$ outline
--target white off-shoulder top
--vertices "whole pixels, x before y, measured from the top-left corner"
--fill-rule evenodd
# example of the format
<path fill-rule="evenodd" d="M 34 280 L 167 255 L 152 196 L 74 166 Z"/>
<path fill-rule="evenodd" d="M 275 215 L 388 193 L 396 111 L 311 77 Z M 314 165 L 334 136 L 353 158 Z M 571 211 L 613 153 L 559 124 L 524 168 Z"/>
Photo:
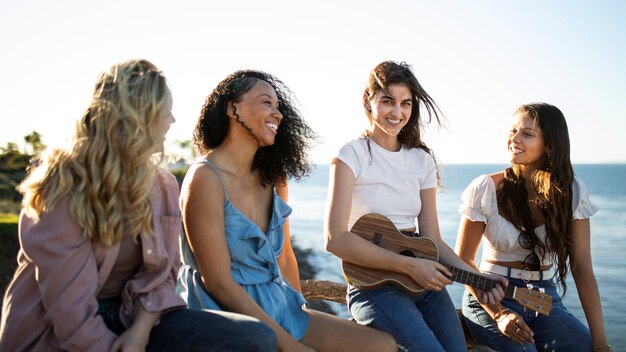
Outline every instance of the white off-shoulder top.
<path fill-rule="evenodd" d="M 484 222 L 486 226 L 482 240 L 482 259 L 496 261 L 522 261 L 530 254 L 530 250 L 522 248 L 518 242 L 519 230 L 507 220 L 499 214 L 496 193 L 496 187 L 491 175 L 481 175 L 473 180 L 462 194 L 462 203 L 458 210 L 468 219 L 477 222 Z M 575 176 L 572 188 L 573 219 L 587 219 L 597 212 L 598 208 L 591 203 L 587 189 L 583 182 Z M 545 224 L 535 228 L 535 232 L 541 241 L 545 241 L 546 233 Z M 551 265 L 551 256 L 547 255 L 543 260 L 542 265 Z"/>

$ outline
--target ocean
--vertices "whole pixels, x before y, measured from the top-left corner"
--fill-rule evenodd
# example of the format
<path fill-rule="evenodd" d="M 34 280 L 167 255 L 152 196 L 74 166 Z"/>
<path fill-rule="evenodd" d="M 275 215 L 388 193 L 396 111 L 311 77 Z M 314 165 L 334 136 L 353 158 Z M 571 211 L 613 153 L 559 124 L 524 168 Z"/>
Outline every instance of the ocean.
<path fill-rule="evenodd" d="M 599 207 L 600 211 L 591 218 L 591 246 L 593 265 L 601 296 L 607 339 L 616 351 L 626 351 L 626 304 L 622 302 L 620 297 L 626 288 L 626 275 L 620 271 L 626 268 L 626 164 L 582 164 L 574 166 L 575 174 L 583 180 L 589 191 L 592 203 Z M 323 236 L 323 219 L 326 203 L 329 165 L 319 163 L 308 178 L 290 183 L 289 202 L 294 211 L 290 217 L 292 239 L 295 245 L 303 249 L 311 250 L 310 262 L 317 270 L 317 279 L 328 280 L 345 283 L 341 270 L 340 260 L 325 251 Z M 440 227 L 444 241 L 454 248 L 460 216 L 457 210 L 460 202 L 462 192 L 472 179 L 482 174 L 497 172 L 504 169 L 507 165 L 462 165 L 443 165 L 440 170 L 445 190 L 439 192 L 437 201 Z M 568 284 L 568 291 L 564 299 L 566 307 L 586 325 L 586 321 L 580 304 L 576 287 L 570 274 Z M 446 287 L 456 305 L 460 306 L 463 289 L 463 284 L 455 283 Z M 332 304 L 333 308 L 339 316 L 348 317 L 347 309 L 344 305 Z"/>

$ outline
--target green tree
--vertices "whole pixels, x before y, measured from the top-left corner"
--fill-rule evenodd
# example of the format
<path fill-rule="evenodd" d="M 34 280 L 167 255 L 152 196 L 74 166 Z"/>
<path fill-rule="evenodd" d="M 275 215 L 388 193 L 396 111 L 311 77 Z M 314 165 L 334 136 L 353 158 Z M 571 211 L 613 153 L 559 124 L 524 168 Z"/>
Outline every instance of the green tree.
<path fill-rule="evenodd" d="M 27 170 L 31 164 L 31 160 L 37 157 L 46 147 L 42 142 L 41 134 L 35 131 L 24 137 L 26 144 L 23 152 L 19 150 L 18 145 L 13 142 L 8 142 L 5 147 L 0 147 L 0 199 L 12 202 L 18 202 L 22 196 L 15 189 L 27 175 Z"/>
<path fill-rule="evenodd" d="M 18 152 L 19 150 L 17 144 L 13 142 L 8 142 L 6 146 L 7 147 L 0 147 L 1 150 L 2 148 L 2 154 L 0 155 L 8 154 L 12 152 Z"/>
<path fill-rule="evenodd" d="M 42 143 L 41 134 L 35 131 L 33 131 L 28 135 L 24 137 L 25 142 L 27 147 L 30 147 L 30 153 L 28 153 L 25 149 L 25 153 L 30 155 L 33 156 L 40 154 L 44 149 L 45 151 L 46 146 Z"/>
<path fill-rule="evenodd" d="M 192 159 L 195 159 L 198 155 L 197 156 L 197 151 L 191 140 L 177 140 L 176 142 L 181 150 L 183 154 L 185 154 L 189 153 L 188 156 L 191 156 Z"/>

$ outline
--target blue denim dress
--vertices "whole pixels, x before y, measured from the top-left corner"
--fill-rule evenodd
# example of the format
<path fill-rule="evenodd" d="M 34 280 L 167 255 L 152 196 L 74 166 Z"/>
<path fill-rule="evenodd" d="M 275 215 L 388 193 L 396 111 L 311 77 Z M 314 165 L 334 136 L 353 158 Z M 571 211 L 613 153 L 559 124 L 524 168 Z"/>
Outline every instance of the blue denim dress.
<path fill-rule="evenodd" d="M 309 315 L 302 310 L 305 300 L 301 294 L 293 289 L 282 277 L 277 260 L 283 249 L 284 239 L 283 225 L 292 210 L 274 191 L 272 213 L 267 233 L 263 233 L 258 226 L 237 209 L 230 201 L 221 175 L 214 165 L 205 159 L 205 163 L 213 168 L 220 178 L 225 193 L 224 216 L 226 238 L 231 258 L 231 273 L 234 280 L 243 287 L 246 291 L 267 314 L 298 341 L 304 336 L 310 321 Z M 177 292 L 187 303 L 189 308 L 223 310 L 219 304 L 204 288 L 199 270 L 185 236 L 183 234 L 181 241 L 182 266 L 178 274 Z"/>

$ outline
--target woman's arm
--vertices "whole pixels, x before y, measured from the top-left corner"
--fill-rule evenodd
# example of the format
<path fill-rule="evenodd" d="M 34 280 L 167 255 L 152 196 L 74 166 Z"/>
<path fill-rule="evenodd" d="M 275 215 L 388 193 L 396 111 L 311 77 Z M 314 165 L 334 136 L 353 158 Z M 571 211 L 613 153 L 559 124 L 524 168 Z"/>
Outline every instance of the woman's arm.
<path fill-rule="evenodd" d="M 474 259 L 482 234 L 482 230 L 471 246 L 475 245 L 470 261 L 462 260 L 441 237 L 440 229 L 438 223 L 438 218 L 436 200 L 436 187 L 419 191 L 422 204 L 422 208 L 418 217 L 419 232 L 422 236 L 430 238 L 436 243 L 439 250 L 439 260 L 444 263 L 478 274 L 480 273 L 474 263 Z M 485 291 L 471 288 L 471 292 L 482 302 L 493 304 L 498 303 L 504 296 L 504 288 L 508 282 L 504 277 L 497 277 L 501 284 L 496 286 L 489 291 Z"/>
<path fill-rule="evenodd" d="M 141 304 L 134 304 L 133 309 L 133 324 L 123 333 L 118 337 L 111 347 L 110 352 L 124 351 L 122 352 L 144 351 L 146 346 L 148 345 L 150 333 L 153 327 L 159 318 L 161 313 L 160 311 L 147 312 Z"/>
<path fill-rule="evenodd" d="M 153 251 L 150 258 L 158 257 L 162 260 L 144 261 L 142 270 L 135 274 L 132 279 L 127 285 L 133 288 L 129 298 L 132 302 L 132 322 L 127 330 L 119 336 L 112 346 L 111 351 L 143 351 L 148 343 L 151 332 L 164 310 L 185 305 L 184 301 L 175 293 L 176 280 L 180 265 L 179 237 L 181 232 L 181 224 L 180 209 L 178 204 L 179 194 L 179 187 L 175 177 L 164 169 L 158 168 L 155 180 L 155 191 L 151 201 L 153 234 L 142 237 L 143 250 L 147 248 Z"/>
<path fill-rule="evenodd" d="M 176 307 L 186 307 L 184 300 L 176 294 L 176 286 L 178 273 L 180 266 L 180 238 L 182 227 L 182 222 L 179 204 L 179 186 L 174 176 L 165 170 L 158 168 L 155 179 L 154 189 L 151 198 L 152 222 L 153 234 L 141 234 L 142 251 L 152 253 L 143 257 L 143 266 L 126 284 L 126 288 L 122 296 L 123 310 L 130 313 L 135 311 L 134 304 L 141 304 L 147 312 L 161 312 Z M 131 325 L 132 319 L 125 314 L 123 318 L 127 325 Z"/>
<path fill-rule="evenodd" d="M 218 176 L 209 166 L 199 165 L 189 170 L 188 175 L 191 181 L 184 183 L 181 195 L 181 205 L 183 221 L 190 247 L 200 271 L 205 289 L 214 297 L 225 310 L 255 317 L 273 329 L 277 336 L 280 349 L 287 350 L 298 346 L 298 342 L 278 324 L 266 314 L 263 310 L 231 276 L 231 261 L 225 232 L 224 211 L 225 195 Z"/>
<path fill-rule="evenodd" d="M 504 292 L 495 294 L 493 289 L 490 291 L 484 291 L 476 289 L 470 286 L 466 286 L 468 290 L 479 302 L 488 314 L 495 320 L 500 331 L 505 335 L 514 341 L 527 344 L 534 343 L 532 330 L 526 325 L 520 317 L 506 309 L 499 302 L 504 296 Z M 463 216 L 460 223 L 456 244 L 456 252 L 460 258 L 476 271 L 478 271 L 478 267 L 475 263 L 475 257 L 486 226 L 484 222 L 472 221 Z M 504 288 L 509 282 L 504 278 L 498 275 L 493 276 L 501 281 Z"/>
<path fill-rule="evenodd" d="M 300 279 L 296 257 L 293 250 L 290 238 L 290 232 L 289 219 L 287 218 L 283 226 L 284 236 L 284 243 L 282 253 L 278 258 L 278 262 L 281 272 L 286 281 L 295 289 L 301 293 Z M 288 202 L 288 185 L 286 182 L 284 186 L 276 187 L 277 194 L 286 202 Z"/>
<path fill-rule="evenodd" d="M 72 217 L 69 209 L 70 197 L 66 196 L 57 202 L 52 210 L 43 214 L 36 224 L 22 215 L 20 227 L 20 241 L 23 251 L 35 267 L 35 278 L 46 314 L 46 322 L 51 326 L 62 349 L 72 350 L 107 351 L 117 336 L 107 328 L 104 322 L 98 314 L 98 303 L 96 297 L 98 270 L 91 240 L 85 237 L 82 229 Z"/>
<path fill-rule="evenodd" d="M 325 218 L 325 234 L 326 250 L 342 259 L 362 266 L 401 272 L 410 276 L 417 284 L 428 290 L 440 289 L 451 281 L 443 274 L 449 275 L 448 271 L 440 264 L 433 261 L 405 256 L 397 254 L 375 245 L 348 231 L 347 227 L 352 205 L 352 196 L 355 179 L 351 170 L 345 163 L 335 158 L 330 166 L 329 189 L 328 201 Z"/>
<path fill-rule="evenodd" d="M 460 259 L 472 268 L 471 272 L 480 272 L 475 262 L 476 254 L 486 226 L 484 222 L 472 221 L 462 216 L 459 227 L 455 249 Z M 498 300 L 495 302 L 489 297 L 484 297 L 485 292 L 477 290 L 470 286 L 466 286 L 471 294 L 477 298 L 487 312 L 493 317 L 497 313 L 503 309 Z M 502 278 L 499 275 L 493 278 Z M 504 291 L 501 296 L 504 297 Z"/>
<path fill-rule="evenodd" d="M 593 271 L 590 247 L 590 223 L 589 219 L 573 220 L 572 230 L 573 248 L 570 258 L 570 269 L 575 282 L 582 307 L 586 317 L 591 334 L 594 348 L 607 344 L 604 326 L 600 295 L 596 279 Z"/>
<path fill-rule="evenodd" d="M 418 229 L 421 236 L 429 238 L 435 242 L 438 248 L 440 261 L 472 272 L 476 272 L 476 269 L 460 259 L 442 239 L 438 222 L 438 218 L 436 200 L 436 188 L 431 188 L 420 191 L 420 197 L 422 205 L 421 211 L 417 217 L 418 221 L 419 229 Z"/>

